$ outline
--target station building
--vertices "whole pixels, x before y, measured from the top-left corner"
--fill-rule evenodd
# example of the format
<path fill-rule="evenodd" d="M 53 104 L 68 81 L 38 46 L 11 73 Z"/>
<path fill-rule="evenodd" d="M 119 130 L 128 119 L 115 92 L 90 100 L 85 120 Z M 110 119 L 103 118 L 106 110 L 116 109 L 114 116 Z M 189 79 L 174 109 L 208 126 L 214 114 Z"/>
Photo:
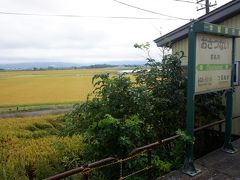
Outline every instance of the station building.
<path fill-rule="evenodd" d="M 233 0 L 228 3 L 210 12 L 209 13 L 198 18 L 197 21 L 210 23 L 222 25 L 226 27 L 232 28 L 236 28 L 240 29 L 240 0 Z M 193 22 L 190 22 L 154 40 L 158 47 L 169 47 L 172 49 L 172 53 L 183 51 L 185 56 L 182 60 L 182 65 L 187 67 L 188 61 L 188 31 L 190 26 Z M 233 94 L 233 117 L 239 117 L 233 120 L 233 124 L 232 131 L 233 134 L 240 135 L 240 42 L 240 38 L 236 39 L 235 54 L 235 63 L 234 68 L 235 72 L 234 81 L 235 90 Z"/>

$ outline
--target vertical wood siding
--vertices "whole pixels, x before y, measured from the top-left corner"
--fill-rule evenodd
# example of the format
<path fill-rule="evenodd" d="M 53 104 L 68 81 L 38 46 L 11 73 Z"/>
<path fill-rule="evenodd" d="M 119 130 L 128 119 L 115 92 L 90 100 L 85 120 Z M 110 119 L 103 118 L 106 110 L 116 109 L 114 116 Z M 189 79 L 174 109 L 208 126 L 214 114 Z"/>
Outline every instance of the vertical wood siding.
<path fill-rule="evenodd" d="M 182 64 L 185 65 L 187 65 L 188 61 L 188 38 L 186 38 L 182 40 L 177 42 L 172 45 L 172 50 L 173 54 L 177 52 L 183 51 L 184 52 L 184 56 L 185 56 L 182 60 Z"/>
<path fill-rule="evenodd" d="M 238 15 L 233 17 L 229 19 L 224 21 L 221 23 L 219 24 L 229 27 L 236 28 L 240 29 L 240 14 Z M 240 38 L 237 38 L 236 41 L 236 61 L 240 61 Z"/>

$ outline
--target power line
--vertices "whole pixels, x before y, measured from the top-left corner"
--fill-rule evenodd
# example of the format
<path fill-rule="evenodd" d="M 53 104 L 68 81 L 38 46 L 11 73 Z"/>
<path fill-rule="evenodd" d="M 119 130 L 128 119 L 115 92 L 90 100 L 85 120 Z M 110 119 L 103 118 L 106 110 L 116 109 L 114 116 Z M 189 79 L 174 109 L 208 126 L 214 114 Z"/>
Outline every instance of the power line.
<path fill-rule="evenodd" d="M 24 13 L 14 12 L 10 12 L 0 11 L 0 14 L 9 15 L 27 16 L 32 16 L 49 17 L 57 17 L 74 18 L 93 18 L 110 19 L 127 19 L 144 20 L 174 20 L 176 19 L 168 18 L 160 18 L 144 17 L 136 17 L 120 16 L 87 16 L 79 15 L 63 14 L 45 14 L 29 13 Z"/>
<path fill-rule="evenodd" d="M 173 0 L 175 1 L 187 3 L 195 4 L 206 5 L 204 4 L 199 3 L 186 0 Z"/>
<path fill-rule="evenodd" d="M 150 13 L 159 15 L 171 18 L 182 20 L 186 20 L 190 21 L 190 19 L 183 18 L 169 15 L 153 11 L 145 9 L 132 5 L 116 0 L 112 0 L 116 2 L 124 5 L 130 7 L 143 11 L 148 12 Z"/>

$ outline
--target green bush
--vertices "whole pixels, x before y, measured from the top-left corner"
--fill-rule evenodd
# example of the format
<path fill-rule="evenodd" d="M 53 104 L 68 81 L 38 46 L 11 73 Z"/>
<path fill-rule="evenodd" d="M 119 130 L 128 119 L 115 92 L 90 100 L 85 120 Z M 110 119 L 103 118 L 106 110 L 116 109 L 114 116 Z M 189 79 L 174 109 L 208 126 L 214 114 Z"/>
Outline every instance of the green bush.
<path fill-rule="evenodd" d="M 94 161 L 111 156 L 120 159 L 126 157 L 130 152 L 132 150 L 145 144 L 147 144 L 147 139 L 150 143 L 153 139 L 149 139 L 146 135 L 142 133 L 144 128 L 144 124 L 142 120 L 140 120 L 138 116 L 134 116 L 130 118 L 125 120 L 121 120 L 114 118 L 110 115 L 106 115 L 104 119 L 94 123 L 90 126 L 84 135 L 84 140 L 87 145 L 84 158 L 90 162 Z M 147 166 L 147 157 L 145 152 L 145 155 L 140 155 L 136 157 L 132 160 L 125 163 L 124 164 L 125 173 L 130 173 L 134 170 L 139 170 Z M 166 162 L 161 161 L 158 156 L 155 155 L 153 159 L 153 165 L 155 170 L 155 174 L 159 175 L 165 172 L 169 172 L 170 164 Z M 111 166 L 107 169 L 103 170 L 103 174 L 106 179 L 119 179 L 119 165 L 117 166 Z M 155 166 L 162 165 L 159 170 Z"/>
<path fill-rule="evenodd" d="M 93 79 L 94 90 L 91 96 L 92 98 L 81 104 L 76 104 L 73 111 L 64 117 L 66 125 L 63 135 L 84 134 L 84 139 L 87 145 L 85 156 L 86 162 L 90 162 L 111 156 L 123 157 L 130 151 L 136 147 L 146 145 L 159 139 L 163 139 L 172 135 L 179 129 L 185 128 L 186 104 L 186 88 L 187 80 L 184 74 L 181 64 L 181 59 L 185 55 L 181 52 L 172 55 L 168 55 L 163 57 L 162 61 L 157 61 L 148 57 L 146 65 L 136 68 L 131 76 L 124 74 L 111 77 L 107 74 L 95 75 Z M 213 93 L 200 96 L 196 96 L 196 115 L 202 119 L 197 118 L 196 125 L 201 125 L 219 118 L 223 112 L 224 108 L 221 102 L 223 92 L 218 93 Z M 177 156 L 183 152 L 184 144 L 178 143 L 170 154 L 170 151 L 165 155 L 158 151 L 154 152 L 154 162 L 158 165 L 160 170 L 159 174 L 166 172 L 170 169 L 178 167 L 182 158 Z M 118 176 L 107 171 L 100 174 L 111 178 Z M 143 46 L 136 46 L 136 47 L 145 48 L 149 48 L 149 45 Z M 160 159 L 156 157 L 160 155 L 164 157 Z M 110 173 L 113 177 L 107 176 Z"/>
<path fill-rule="evenodd" d="M 111 156 L 121 158 L 125 156 L 133 149 L 143 144 L 145 140 L 144 134 L 141 133 L 144 127 L 143 121 L 136 116 L 131 117 L 130 119 L 122 120 L 117 119 L 107 114 L 104 119 L 94 123 L 89 127 L 84 135 L 84 139 L 86 143 L 88 148 L 86 148 L 90 156 L 90 160 L 94 159 L 97 160 L 100 158 Z"/>

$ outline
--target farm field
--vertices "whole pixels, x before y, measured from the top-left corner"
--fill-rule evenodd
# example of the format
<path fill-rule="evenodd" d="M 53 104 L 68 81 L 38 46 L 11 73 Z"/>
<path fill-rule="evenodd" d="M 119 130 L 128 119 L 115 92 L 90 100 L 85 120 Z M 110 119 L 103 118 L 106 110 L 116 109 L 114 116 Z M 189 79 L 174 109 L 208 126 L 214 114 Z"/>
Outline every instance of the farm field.
<path fill-rule="evenodd" d="M 46 116 L 18 118 L 0 118 L 0 179 L 43 179 L 47 177 L 76 166 L 80 162 L 79 158 L 84 149 L 84 144 L 81 136 L 74 136 L 70 137 L 66 136 L 58 136 L 65 124 L 59 119 L 59 116 L 50 116 Z"/>
<path fill-rule="evenodd" d="M 103 69 L 88 69 L 66 70 L 54 70 L 32 71 L 10 71 L 0 72 L 0 108 L 17 107 L 25 106 L 29 106 L 40 105 L 38 106 L 57 104 L 71 104 L 83 101 L 87 99 L 87 94 L 91 92 L 93 87 L 91 82 L 93 75 L 106 72 L 114 74 L 119 70 L 115 68 L 105 68 Z"/>

